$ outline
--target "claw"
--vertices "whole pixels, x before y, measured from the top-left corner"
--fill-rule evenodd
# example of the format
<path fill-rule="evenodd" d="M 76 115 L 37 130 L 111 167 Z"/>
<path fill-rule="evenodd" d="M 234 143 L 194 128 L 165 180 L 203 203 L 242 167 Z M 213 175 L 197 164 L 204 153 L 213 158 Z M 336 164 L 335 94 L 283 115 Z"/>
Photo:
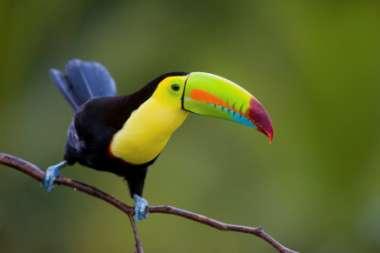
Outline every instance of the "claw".
<path fill-rule="evenodd" d="M 56 179 L 60 174 L 60 170 L 66 165 L 66 161 L 61 162 L 61 163 L 51 166 L 46 170 L 44 178 L 42 182 L 42 184 L 44 188 L 47 192 L 51 192 L 52 191 L 54 187 L 54 183 Z"/>
<path fill-rule="evenodd" d="M 134 212 L 135 210 L 134 218 L 136 222 L 141 221 L 147 218 L 148 214 L 148 208 L 149 204 L 147 200 L 142 197 L 141 197 L 136 194 L 134 194 L 135 208 Z"/>

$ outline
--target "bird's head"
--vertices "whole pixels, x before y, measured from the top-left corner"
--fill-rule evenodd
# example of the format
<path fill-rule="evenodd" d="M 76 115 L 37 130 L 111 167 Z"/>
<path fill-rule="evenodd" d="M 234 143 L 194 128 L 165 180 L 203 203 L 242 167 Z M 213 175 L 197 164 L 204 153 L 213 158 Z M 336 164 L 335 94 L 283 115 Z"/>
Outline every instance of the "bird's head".
<path fill-rule="evenodd" d="M 175 108 L 192 113 L 224 119 L 231 121 L 250 127 L 255 128 L 259 131 L 267 136 L 271 142 L 273 138 L 273 130 L 270 116 L 260 102 L 251 94 L 246 90 L 233 82 L 224 78 L 212 74 L 201 72 L 193 72 L 191 73 L 178 73 L 167 76 L 160 81 L 154 93 L 155 97 Z"/>

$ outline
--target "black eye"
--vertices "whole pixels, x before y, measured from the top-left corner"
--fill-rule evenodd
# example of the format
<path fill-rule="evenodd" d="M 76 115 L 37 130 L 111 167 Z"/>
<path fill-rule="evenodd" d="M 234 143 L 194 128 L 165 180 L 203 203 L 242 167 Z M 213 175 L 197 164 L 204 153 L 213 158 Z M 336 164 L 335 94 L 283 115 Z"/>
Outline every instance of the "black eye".
<path fill-rule="evenodd" d="M 172 90 L 175 91 L 179 91 L 180 89 L 180 85 L 178 84 L 172 84 L 171 87 Z"/>

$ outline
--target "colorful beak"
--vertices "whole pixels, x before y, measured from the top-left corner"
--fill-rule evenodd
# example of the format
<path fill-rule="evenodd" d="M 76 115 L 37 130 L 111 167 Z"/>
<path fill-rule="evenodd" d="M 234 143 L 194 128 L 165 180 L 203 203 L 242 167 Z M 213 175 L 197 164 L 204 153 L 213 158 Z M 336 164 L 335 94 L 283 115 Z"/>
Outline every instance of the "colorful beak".
<path fill-rule="evenodd" d="M 185 84 L 185 88 L 183 96 L 183 108 L 188 111 L 201 115 L 210 116 L 236 122 L 243 125 L 254 128 L 266 135 L 271 143 L 273 136 L 273 130 L 271 120 L 265 109 L 257 99 L 247 91 L 233 82 L 218 76 L 212 74 L 200 72 L 191 72 L 188 77 Z"/>

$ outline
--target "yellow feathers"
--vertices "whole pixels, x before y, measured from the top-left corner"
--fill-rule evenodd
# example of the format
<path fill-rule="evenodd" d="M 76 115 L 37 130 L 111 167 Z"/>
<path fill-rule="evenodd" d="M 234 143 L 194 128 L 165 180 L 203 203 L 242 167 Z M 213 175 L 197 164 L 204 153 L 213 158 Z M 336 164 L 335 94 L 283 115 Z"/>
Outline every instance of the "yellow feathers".
<path fill-rule="evenodd" d="M 111 153 L 115 156 L 123 160 L 133 164 L 142 164 L 150 161 L 156 157 L 163 149 L 166 145 L 173 132 L 180 126 L 187 117 L 188 113 L 182 110 L 181 100 L 181 96 L 186 76 L 176 76 L 174 77 L 169 77 L 161 81 L 153 95 L 136 110 L 131 115 L 125 123 L 121 130 L 116 133 L 111 143 Z M 179 90 L 177 86 L 174 90 L 172 85 L 179 85 Z"/>

